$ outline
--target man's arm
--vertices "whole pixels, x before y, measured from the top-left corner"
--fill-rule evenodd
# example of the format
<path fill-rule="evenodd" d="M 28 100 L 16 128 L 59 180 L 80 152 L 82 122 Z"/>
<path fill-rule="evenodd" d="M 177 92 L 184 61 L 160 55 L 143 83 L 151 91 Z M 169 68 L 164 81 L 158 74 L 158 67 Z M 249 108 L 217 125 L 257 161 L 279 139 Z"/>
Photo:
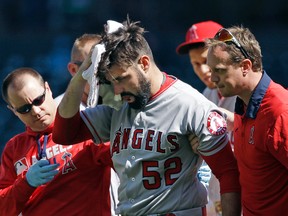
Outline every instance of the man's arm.
<path fill-rule="evenodd" d="M 85 140 L 92 139 L 93 139 L 93 136 L 81 117 L 79 111 L 72 117 L 70 118 L 65 118 L 61 117 L 57 110 L 52 134 L 52 138 L 55 143 L 58 143 L 62 145 L 67 145 L 76 144 Z"/>
<path fill-rule="evenodd" d="M 17 215 L 21 213 L 29 199 L 35 190 L 36 188 L 29 185 L 26 179 L 25 175 L 16 176 L 14 164 L 11 157 L 13 151 L 14 151 L 13 147 L 7 147 L 7 143 L 2 155 L 0 170 L 0 215 Z"/>
<path fill-rule="evenodd" d="M 267 147 L 272 155 L 287 169 L 288 169 L 288 138 L 287 140 L 288 134 L 288 129 L 287 125 L 288 115 L 288 110 L 286 110 L 280 115 L 279 115 L 275 121 L 274 126 L 270 128 L 269 134 L 270 140 L 269 138 L 267 143 Z"/>
<path fill-rule="evenodd" d="M 79 69 L 79 71 L 74 75 L 70 81 L 68 86 L 62 99 L 58 107 L 58 112 L 61 117 L 66 118 L 70 118 L 74 116 L 75 114 L 79 112 L 79 107 L 81 103 L 81 99 L 84 91 L 84 87 L 85 87 L 87 81 L 82 77 L 82 72 L 87 68 L 88 68 L 91 63 L 90 59 L 90 55 L 88 59 L 87 57 Z"/>
<path fill-rule="evenodd" d="M 89 133 L 89 129 L 85 125 L 81 119 L 79 112 L 79 108 L 84 90 L 87 81 L 82 77 L 82 73 L 91 65 L 91 52 L 80 67 L 78 72 L 73 76 L 71 80 L 57 109 L 53 130 L 52 137 L 54 142 L 64 144 L 70 144 L 77 143 L 84 140 L 91 138 L 93 136 Z"/>
<path fill-rule="evenodd" d="M 221 198 L 222 214 L 224 216 L 236 216 L 241 215 L 241 198 L 240 193 L 223 193 L 225 194 L 221 194 Z"/>
<path fill-rule="evenodd" d="M 0 209 L 1 215 L 9 216 L 10 215 L 17 215 L 21 213 L 33 192 L 37 189 L 30 186 L 29 186 L 26 180 L 26 178 L 20 178 L 22 179 L 15 180 L 14 184 L 2 189 L 0 189 Z"/>
<path fill-rule="evenodd" d="M 234 216 L 241 215 L 241 190 L 239 180 L 239 172 L 237 166 L 237 162 L 235 158 L 231 149 L 230 143 L 227 144 L 222 150 L 211 156 L 207 156 L 201 155 L 211 169 L 213 173 L 217 178 L 220 184 L 221 202 L 223 214 L 225 216 Z"/>

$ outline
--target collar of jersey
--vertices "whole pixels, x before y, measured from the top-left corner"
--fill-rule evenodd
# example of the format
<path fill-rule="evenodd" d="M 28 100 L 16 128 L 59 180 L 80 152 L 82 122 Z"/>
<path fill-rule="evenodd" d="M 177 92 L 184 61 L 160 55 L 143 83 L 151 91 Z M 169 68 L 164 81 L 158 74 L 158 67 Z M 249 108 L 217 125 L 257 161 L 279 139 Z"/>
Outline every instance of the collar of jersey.
<path fill-rule="evenodd" d="M 167 89 L 176 81 L 177 81 L 177 78 L 170 75 L 167 75 L 164 71 L 163 73 L 165 76 L 165 81 L 161 86 L 159 90 L 150 98 L 150 101 L 154 99 Z"/>
<path fill-rule="evenodd" d="M 262 77 L 260 81 L 256 87 L 249 101 L 246 111 L 245 116 L 249 118 L 255 119 L 261 103 L 271 82 L 271 78 L 269 77 L 265 71 L 263 71 L 263 73 Z M 244 107 L 245 107 L 243 100 L 238 97 L 237 96 L 235 108 L 235 113 L 241 115 L 243 115 L 245 111 Z"/>

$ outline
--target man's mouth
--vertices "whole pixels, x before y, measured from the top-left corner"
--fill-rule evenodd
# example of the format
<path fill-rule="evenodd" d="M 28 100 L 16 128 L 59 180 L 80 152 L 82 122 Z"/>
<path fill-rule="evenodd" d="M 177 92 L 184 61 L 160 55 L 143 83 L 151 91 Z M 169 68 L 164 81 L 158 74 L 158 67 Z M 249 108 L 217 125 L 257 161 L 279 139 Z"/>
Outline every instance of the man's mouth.
<path fill-rule="evenodd" d="M 131 103 L 135 101 L 135 97 L 131 95 L 124 95 L 123 97 L 122 95 L 122 100 L 124 100 L 128 102 L 129 103 Z"/>

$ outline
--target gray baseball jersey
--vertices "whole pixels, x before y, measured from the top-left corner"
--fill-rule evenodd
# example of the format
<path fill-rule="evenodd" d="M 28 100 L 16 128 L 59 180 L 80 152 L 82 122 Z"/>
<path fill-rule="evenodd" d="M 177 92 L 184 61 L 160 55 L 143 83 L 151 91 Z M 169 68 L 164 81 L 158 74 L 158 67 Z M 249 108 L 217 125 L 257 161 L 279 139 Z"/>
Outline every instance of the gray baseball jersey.
<path fill-rule="evenodd" d="M 117 212 L 126 215 L 154 215 L 171 212 L 175 213 L 191 209 L 188 213 L 178 215 L 190 215 L 194 208 L 198 210 L 192 215 L 201 215 L 201 208 L 207 204 L 207 195 L 206 190 L 196 177 L 197 171 L 202 162 L 201 158 L 193 152 L 188 139 L 188 134 L 194 133 L 199 137 L 200 143 L 198 148 L 201 153 L 208 156 L 220 151 L 228 142 L 226 131 L 226 123 L 217 107 L 196 90 L 182 81 L 176 79 L 171 83 L 154 95 L 143 110 L 130 109 L 127 103 L 118 111 L 112 109 L 106 106 L 98 106 L 81 112 L 81 116 L 89 128 L 94 137 L 96 144 L 111 140 L 111 152 L 114 166 L 120 178 L 120 185 L 118 191 L 119 202 Z"/>

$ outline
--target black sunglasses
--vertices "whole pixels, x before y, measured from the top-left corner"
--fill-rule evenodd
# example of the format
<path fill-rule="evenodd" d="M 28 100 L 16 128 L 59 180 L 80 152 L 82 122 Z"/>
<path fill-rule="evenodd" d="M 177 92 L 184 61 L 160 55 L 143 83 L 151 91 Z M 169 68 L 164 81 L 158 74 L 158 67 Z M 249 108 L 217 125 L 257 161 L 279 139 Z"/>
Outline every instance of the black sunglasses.
<path fill-rule="evenodd" d="M 46 89 L 44 89 L 44 93 L 41 95 L 37 97 L 33 100 L 31 104 L 26 104 L 18 108 L 14 108 L 14 110 L 21 114 L 25 114 L 30 112 L 32 108 L 32 106 L 38 106 L 42 105 L 45 100 Z"/>
<path fill-rule="evenodd" d="M 228 30 L 224 28 L 223 28 L 219 30 L 214 37 L 214 39 L 227 43 L 233 43 L 241 52 L 244 56 L 245 58 L 250 59 L 252 59 L 251 58 L 247 52 L 241 45 L 239 42 L 232 33 Z"/>

